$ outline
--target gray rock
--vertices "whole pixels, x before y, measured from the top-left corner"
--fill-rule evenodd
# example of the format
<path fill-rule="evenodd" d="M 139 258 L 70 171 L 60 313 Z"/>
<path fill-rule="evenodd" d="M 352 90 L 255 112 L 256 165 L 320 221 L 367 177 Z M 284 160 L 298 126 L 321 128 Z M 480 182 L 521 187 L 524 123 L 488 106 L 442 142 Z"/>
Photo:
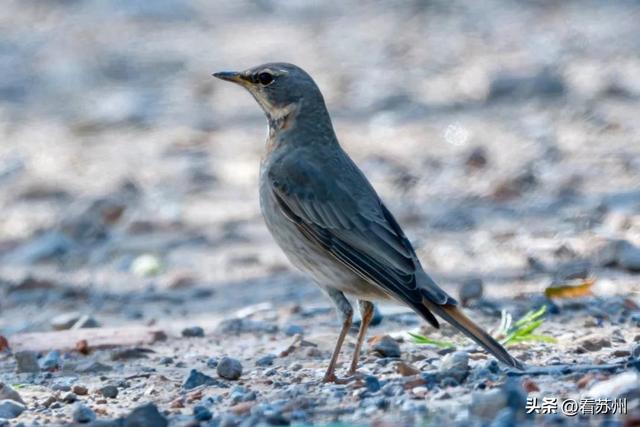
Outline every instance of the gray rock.
<path fill-rule="evenodd" d="M 54 317 L 50 322 L 51 325 L 54 330 L 68 330 L 79 320 L 82 315 L 78 312 L 66 312 L 68 313 L 63 313 Z"/>
<path fill-rule="evenodd" d="M 55 371 L 61 367 L 61 356 L 59 351 L 54 350 L 49 352 L 40 362 L 40 366 L 42 370 L 49 371 Z"/>
<path fill-rule="evenodd" d="M 231 380 L 237 380 L 242 374 L 243 369 L 242 365 L 240 361 L 236 359 L 228 357 L 223 357 L 220 361 L 216 369 L 219 376 Z"/>
<path fill-rule="evenodd" d="M 268 355 L 263 356 L 256 360 L 255 364 L 260 367 L 271 366 L 276 358 L 276 356 L 272 354 L 268 354 Z"/>
<path fill-rule="evenodd" d="M 640 272 L 640 247 L 629 244 L 623 246 L 619 249 L 618 256 L 618 264 L 623 268 L 632 272 Z"/>
<path fill-rule="evenodd" d="M 18 247 L 8 254 L 5 259 L 9 262 L 19 264 L 32 264 L 63 256 L 69 252 L 73 246 L 73 242 L 65 235 L 59 232 L 52 231 L 39 236 Z"/>
<path fill-rule="evenodd" d="M 182 330 L 181 335 L 184 337 L 204 337 L 204 329 L 198 326 L 194 326 L 192 327 L 188 327 Z"/>
<path fill-rule="evenodd" d="M 71 328 L 73 330 L 89 328 L 96 328 L 100 326 L 99 322 L 89 315 L 83 315 L 77 320 Z"/>
<path fill-rule="evenodd" d="M 209 358 L 208 359 L 206 363 L 208 368 L 214 369 L 216 368 L 219 362 L 218 358 L 214 356 L 213 356 Z"/>
<path fill-rule="evenodd" d="M 62 394 L 61 400 L 66 403 L 73 403 L 77 401 L 78 399 L 76 394 L 72 392 L 68 392 L 63 395 Z"/>
<path fill-rule="evenodd" d="M 235 318 L 231 319 L 226 319 L 219 324 L 216 330 L 218 333 L 225 334 L 232 334 L 237 335 L 243 333 L 274 333 L 278 331 L 277 325 L 261 321 L 244 318 Z"/>
<path fill-rule="evenodd" d="M 506 397 L 502 391 L 502 390 L 496 388 L 485 392 L 473 392 L 469 409 L 470 414 L 475 417 L 485 420 L 490 420 L 494 419 L 501 409 L 502 410 L 506 405 Z"/>
<path fill-rule="evenodd" d="M 364 379 L 365 384 L 366 388 L 369 392 L 374 393 L 380 390 L 381 388 L 380 382 L 377 377 L 376 377 L 372 375 L 367 375 Z"/>
<path fill-rule="evenodd" d="M 93 422 L 96 418 L 96 414 L 92 409 L 87 406 L 83 404 L 78 402 L 74 406 L 72 414 L 72 417 L 75 422 L 83 424 Z"/>
<path fill-rule="evenodd" d="M 40 367 L 38 363 L 38 358 L 36 353 L 31 351 L 21 351 L 14 354 L 17 365 L 17 373 L 32 373 L 40 371 Z"/>
<path fill-rule="evenodd" d="M 95 361 L 88 361 L 80 364 L 74 367 L 73 371 L 77 373 L 94 373 L 107 372 L 113 369 L 111 366 Z"/>
<path fill-rule="evenodd" d="M 211 419 L 212 415 L 211 411 L 205 407 L 201 405 L 196 405 L 193 409 L 194 418 L 198 421 L 207 421 Z"/>
<path fill-rule="evenodd" d="M 289 325 L 285 327 L 284 332 L 287 336 L 293 336 L 297 334 L 303 334 L 304 330 L 301 326 L 297 325 Z"/>
<path fill-rule="evenodd" d="M 124 427 L 165 427 L 168 425 L 168 421 L 158 410 L 155 404 L 151 403 L 135 408 L 124 420 Z"/>
<path fill-rule="evenodd" d="M 611 347 L 611 342 L 609 338 L 603 335 L 597 334 L 591 334 L 577 340 L 576 342 L 578 346 L 577 351 L 578 353 L 591 352 L 600 350 L 605 347 Z"/>
<path fill-rule="evenodd" d="M 18 417 L 26 409 L 24 405 L 13 400 L 7 399 L 0 401 L 0 419 L 4 418 L 5 419 L 12 419 Z"/>
<path fill-rule="evenodd" d="M 2 382 L 0 382 L 0 400 L 12 400 L 21 404 L 25 404 L 19 393 L 15 390 L 9 385 Z"/>
<path fill-rule="evenodd" d="M 114 385 L 107 385 L 100 388 L 99 391 L 104 397 L 109 398 L 115 399 L 118 395 L 118 388 Z"/>
<path fill-rule="evenodd" d="M 373 342 L 372 351 L 382 357 L 401 357 L 401 352 L 400 347 L 397 341 L 387 335 L 382 336 L 374 338 Z"/>
<path fill-rule="evenodd" d="M 483 283 L 482 279 L 478 278 L 471 278 L 464 281 L 460 287 L 459 296 L 460 301 L 462 305 L 467 306 L 470 301 L 475 300 L 481 299 L 483 295 Z"/>
<path fill-rule="evenodd" d="M 501 72 L 497 74 L 491 81 L 487 101 L 493 101 L 507 99 L 524 99 L 534 97 L 545 97 L 560 96 L 564 94 L 566 89 L 563 77 L 555 70 L 548 68 L 544 68 L 529 74 L 527 73 Z"/>
<path fill-rule="evenodd" d="M 443 357 L 440 365 L 438 371 L 439 376 L 443 379 L 449 377 L 455 379 L 458 383 L 462 383 L 467 376 L 470 370 L 469 361 L 469 354 L 464 351 L 455 351 L 455 352 L 448 354 Z"/>
<path fill-rule="evenodd" d="M 216 379 L 202 373 L 202 372 L 192 369 L 189 375 L 183 384 L 183 388 L 188 390 L 203 385 L 210 385 L 215 386 L 226 387 L 225 385 Z"/>

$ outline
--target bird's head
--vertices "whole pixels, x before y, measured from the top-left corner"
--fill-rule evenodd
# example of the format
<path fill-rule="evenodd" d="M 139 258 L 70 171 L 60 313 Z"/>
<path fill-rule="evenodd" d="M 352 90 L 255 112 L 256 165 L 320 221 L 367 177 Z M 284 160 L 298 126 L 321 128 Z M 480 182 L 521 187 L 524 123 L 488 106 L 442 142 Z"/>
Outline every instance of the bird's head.
<path fill-rule="evenodd" d="M 239 72 L 217 72 L 212 75 L 218 78 L 239 84 L 248 90 L 260 105 L 270 120 L 276 120 L 300 109 L 304 103 L 308 109 L 324 108 L 324 101 L 321 93 L 314 81 L 304 70 L 292 64 L 284 63 L 268 63 Z"/>

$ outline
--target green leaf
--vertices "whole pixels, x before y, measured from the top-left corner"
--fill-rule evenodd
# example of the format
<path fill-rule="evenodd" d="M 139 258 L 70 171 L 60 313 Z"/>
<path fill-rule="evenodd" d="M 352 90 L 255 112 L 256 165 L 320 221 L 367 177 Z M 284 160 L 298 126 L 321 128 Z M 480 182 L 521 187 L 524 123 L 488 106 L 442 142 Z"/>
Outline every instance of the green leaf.
<path fill-rule="evenodd" d="M 439 348 L 454 348 L 455 344 L 449 342 L 436 340 L 428 338 L 422 335 L 409 332 L 408 333 L 413 339 L 414 343 L 424 345 L 431 345 L 435 346 Z"/>

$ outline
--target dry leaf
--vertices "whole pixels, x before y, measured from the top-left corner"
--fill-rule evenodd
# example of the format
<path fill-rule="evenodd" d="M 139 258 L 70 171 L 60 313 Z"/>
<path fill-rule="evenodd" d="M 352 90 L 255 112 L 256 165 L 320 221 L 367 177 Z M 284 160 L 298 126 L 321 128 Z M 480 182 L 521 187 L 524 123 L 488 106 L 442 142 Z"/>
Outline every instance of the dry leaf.
<path fill-rule="evenodd" d="M 545 289 L 545 296 L 548 298 L 574 298 L 591 295 L 591 288 L 595 282 L 595 278 L 588 278 L 576 284 L 572 284 L 554 285 L 550 286 Z"/>

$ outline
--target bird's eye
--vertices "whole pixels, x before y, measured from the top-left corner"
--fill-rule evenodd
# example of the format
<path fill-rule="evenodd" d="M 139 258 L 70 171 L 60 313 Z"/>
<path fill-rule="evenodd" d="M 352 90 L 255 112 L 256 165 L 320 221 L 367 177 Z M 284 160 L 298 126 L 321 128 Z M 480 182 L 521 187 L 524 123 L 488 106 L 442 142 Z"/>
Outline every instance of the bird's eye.
<path fill-rule="evenodd" d="M 258 78 L 259 83 L 264 86 L 268 85 L 273 82 L 274 79 L 272 74 L 271 74 L 267 72 L 262 72 L 257 76 Z"/>

